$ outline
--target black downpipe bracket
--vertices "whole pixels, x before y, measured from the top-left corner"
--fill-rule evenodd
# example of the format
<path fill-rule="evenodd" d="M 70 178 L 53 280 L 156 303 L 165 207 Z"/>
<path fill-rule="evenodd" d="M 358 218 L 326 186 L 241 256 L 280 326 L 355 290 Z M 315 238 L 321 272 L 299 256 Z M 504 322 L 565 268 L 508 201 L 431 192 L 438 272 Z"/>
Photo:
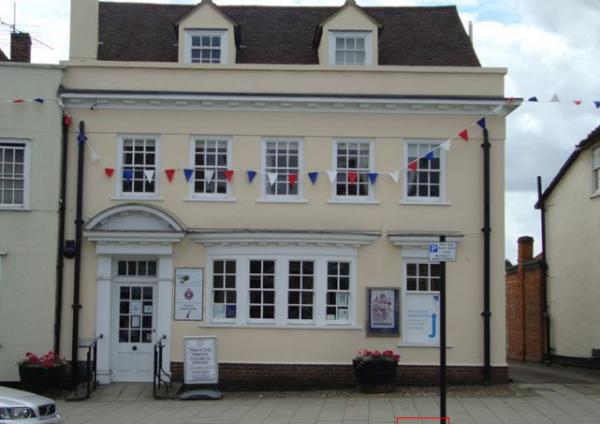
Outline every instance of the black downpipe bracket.
<path fill-rule="evenodd" d="M 483 151 L 484 181 L 484 226 L 482 230 L 484 237 L 484 273 L 483 277 L 484 289 L 484 309 L 482 313 L 484 320 L 484 366 L 483 370 L 484 384 L 491 384 L 491 322 L 490 299 L 490 242 L 491 224 L 490 215 L 491 211 L 490 204 L 490 151 L 491 145 L 489 142 L 489 134 L 487 128 L 483 128 L 483 136 L 484 140 L 482 145 Z"/>
<path fill-rule="evenodd" d="M 552 353 L 551 351 L 550 328 L 550 316 L 548 310 L 547 272 L 548 272 L 546 237 L 546 211 L 542 191 L 542 180 L 541 176 L 537 176 L 538 205 L 540 210 L 541 224 L 541 228 L 542 272 L 542 298 L 543 302 L 542 309 L 544 324 L 545 337 L 544 338 L 544 362 L 549 365 Z"/>
<path fill-rule="evenodd" d="M 77 383 L 78 370 L 79 318 L 79 313 L 81 308 L 80 301 L 80 285 L 82 234 L 83 226 L 82 212 L 83 206 L 84 159 L 85 145 L 86 138 L 85 135 L 85 123 L 81 120 L 79 124 L 78 149 L 77 178 L 76 220 L 75 221 L 76 228 L 75 237 L 75 250 L 73 300 L 72 308 L 73 312 L 72 341 L 71 361 L 72 365 L 73 383 Z"/>
<path fill-rule="evenodd" d="M 64 271 L 65 220 L 66 202 L 67 161 L 68 157 L 68 135 L 70 123 L 70 118 L 63 114 L 62 119 L 62 149 L 60 187 L 58 217 L 58 243 L 56 269 L 56 288 L 55 311 L 54 334 L 54 353 L 60 354 L 60 345 L 62 322 L 63 293 Z"/>

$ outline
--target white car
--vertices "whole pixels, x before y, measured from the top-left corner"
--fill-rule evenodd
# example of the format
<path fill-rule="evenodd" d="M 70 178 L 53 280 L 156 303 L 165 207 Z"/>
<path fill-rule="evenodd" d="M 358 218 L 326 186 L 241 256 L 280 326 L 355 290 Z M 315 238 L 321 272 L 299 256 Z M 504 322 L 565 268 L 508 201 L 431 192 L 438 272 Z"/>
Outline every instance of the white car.
<path fill-rule="evenodd" d="M 51 399 L 28 392 L 0 386 L 0 424 L 33 424 L 37 423 L 52 424 L 63 424 L 63 419 L 58 410 L 55 402 Z"/>

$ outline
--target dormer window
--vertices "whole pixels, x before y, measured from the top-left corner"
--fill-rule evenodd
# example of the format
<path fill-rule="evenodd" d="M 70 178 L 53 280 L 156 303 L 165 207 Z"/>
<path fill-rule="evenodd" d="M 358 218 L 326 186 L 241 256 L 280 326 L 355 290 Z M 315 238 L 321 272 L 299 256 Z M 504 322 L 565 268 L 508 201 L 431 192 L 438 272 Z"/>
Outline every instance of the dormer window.
<path fill-rule="evenodd" d="M 330 63 L 337 65 L 372 65 L 371 39 L 371 31 L 330 31 Z"/>
<path fill-rule="evenodd" d="M 186 32 L 186 43 L 187 63 L 213 64 L 220 64 L 227 63 L 227 31 L 223 30 L 191 30 Z"/>

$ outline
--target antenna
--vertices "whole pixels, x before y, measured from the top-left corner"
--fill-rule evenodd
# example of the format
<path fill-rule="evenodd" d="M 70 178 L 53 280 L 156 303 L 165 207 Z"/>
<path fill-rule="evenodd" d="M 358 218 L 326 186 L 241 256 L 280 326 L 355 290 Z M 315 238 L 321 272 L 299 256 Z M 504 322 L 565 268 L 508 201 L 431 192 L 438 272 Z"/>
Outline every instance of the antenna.
<path fill-rule="evenodd" d="M 13 4 L 13 23 L 12 25 L 4 21 L 0 18 L 0 25 L 5 25 L 9 27 L 11 32 L 13 33 L 22 32 L 18 30 L 17 31 L 16 20 L 16 1 L 14 1 Z M 34 41 L 38 44 L 47 48 L 54 51 L 55 49 L 37 38 L 33 37 L 30 35 L 32 41 Z M 34 25 L 22 25 L 25 26 L 36 26 Z"/>

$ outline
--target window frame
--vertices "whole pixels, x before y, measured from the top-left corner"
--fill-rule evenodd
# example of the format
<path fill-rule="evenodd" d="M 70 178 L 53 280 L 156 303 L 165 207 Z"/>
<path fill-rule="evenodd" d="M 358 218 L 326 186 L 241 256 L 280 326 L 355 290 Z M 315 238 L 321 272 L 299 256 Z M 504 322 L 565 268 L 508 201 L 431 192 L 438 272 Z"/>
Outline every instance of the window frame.
<path fill-rule="evenodd" d="M 185 29 L 185 60 L 187 64 L 198 65 L 217 65 L 228 64 L 228 29 Z M 192 38 L 195 36 L 201 36 L 220 37 L 221 41 L 220 50 L 220 63 L 212 63 L 192 62 Z"/>
<path fill-rule="evenodd" d="M 335 66 L 368 66 L 373 65 L 373 59 L 372 42 L 373 32 L 368 30 L 328 30 L 329 36 L 328 40 L 329 46 L 329 64 Z M 348 38 L 350 37 L 357 38 L 363 38 L 365 45 L 365 64 L 337 64 L 336 60 L 337 44 L 337 38 Z"/>
<path fill-rule="evenodd" d="M 291 202 L 305 202 L 304 195 L 304 180 L 303 176 L 304 160 L 304 146 L 303 139 L 299 138 L 273 137 L 266 137 L 261 140 L 261 197 L 257 201 L 268 202 Z M 267 194 L 266 190 L 266 186 L 268 183 L 268 177 L 266 172 L 267 164 L 267 143 L 274 142 L 298 143 L 298 162 L 297 179 L 296 183 L 297 187 L 297 194 Z"/>
<path fill-rule="evenodd" d="M 407 139 L 403 145 L 403 178 L 402 199 L 401 203 L 412 204 L 443 204 L 447 203 L 447 194 L 446 190 L 447 182 L 447 152 L 441 145 L 446 141 L 438 139 Z M 409 160 L 409 145 L 423 145 L 421 144 L 437 145 L 439 154 L 440 163 L 440 167 L 439 171 L 440 175 L 439 182 L 439 197 L 408 196 L 409 174 L 411 172 L 408 168 Z"/>
<path fill-rule="evenodd" d="M 591 150 L 592 164 L 592 195 L 596 195 L 600 194 L 600 146 L 597 146 Z"/>
<path fill-rule="evenodd" d="M 115 178 L 115 199 L 155 200 L 160 199 L 160 181 L 161 177 L 160 172 L 160 137 L 156 134 L 119 134 L 117 137 L 117 149 L 116 172 L 117 178 Z M 148 193 L 123 192 L 122 188 L 123 182 L 123 171 L 124 167 L 123 160 L 124 151 L 123 151 L 125 139 L 131 139 L 135 140 L 136 138 L 153 139 L 155 144 L 154 185 L 154 192 Z"/>
<path fill-rule="evenodd" d="M 408 264 L 415 264 L 417 265 L 422 264 L 434 265 L 440 263 L 431 263 L 428 259 L 428 250 L 425 248 L 419 250 L 420 255 L 403 256 L 402 258 L 401 305 L 400 320 L 402 341 L 401 346 L 430 347 L 439 346 L 439 341 L 435 339 L 432 343 L 414 342 L 408 341 L 408 319 L 407 315 L 409 310 L 407 297 L 408 295 L 423 296 L 432 296 L 439 295 L 439 291 L 408 291 Z M 429 281 L 429 287 L 432 285 Z"/>
<path fill-rule="evenodd" d="M 332 185 L 331 183 L 331 194 L 330 203 L 347 203 L 372 204 L 377 203 L 375 193 L 375 186 L 370 181 L 368 177 L 367 178 L 368 195 L 337 195 L 337 183 L 340 171 L 338 170 L 337 161 L 338 143 L 364 143 L 369 145 L 369 168 L 368 173 L 375 172 L 375 141 L 371 139 L 353 138 L 337 138 L 333 140 L 332 149 L 332 168 L 336 173 L 336 179 Z"/>
<path fill-rule="evenodd" d="M 348 247 L 333 248 L 308 246 L 279 247 L 252 247 L 236 246 L 226 247 L 211 247 L 207 253 L 207 277 L 211 285 L 211 296 L 207 304 L 207 320 L 198 326 L 245 326 L 299 328 L 357 328 L 357 275 L 356 266 L 357 256 L 356 249 Z M 249 319 L 249 286 L 250 260 L 275 260 L 275 306 L 274 319 Z M 289 271 L 289 261 L 312 261 L 314 274 L 313 285 L 313 320 L 288 319 Z M 236 272 L 237 314 L 235 319 L 217 320 L 213 318 L 212 284 L 213 278 L 213 264 L 215 260 L 237 260 Z M 327 261 L 350 262 L 350 296 L 348 308 L 348 321 L 338 321 L 326 320 L 326 307 L 325 294 L 327 290 Z"/>
<path fill-rule="evenodd" d="M 196 145 L 197 141 L 226 141 L 227 145 L 227 160 L 226 169 L 232 169 L 232 136 L 206 135 L 193 135 L 190 137 L 189 148 L 189 169 L 193 169 L 194 173 L 190 181 L 186 181 L 188 188 L 188 195 L 186 200 L 226 201 L 230 200 L 234 200 L 232 196 L 232 184 L 226 181 L 227 193 L 197 193 L 195 190 L 196 166 L 195 162 L 196 150 Z"/>
<path fill-rule="evenodd" d="M 19 204 L 4 204 L 3 201 L 2 191 L 0 191 L 0 210 L 29 210 L 30 208 L 31 169 L 31 157 L 32 143 L 30 139 L 0 138 L 0 146 L 17 145 L 22 145 L 24 150 L 23 161 L 23 202 Z"/>
<path fill-rule="evenodd" d="M 208 259 L 208 270 L 209 278 L 208 282 L 209 292 L 209 298 L 207 303 L 211 306 L 207 321 L 218 323 L 235 323 L 239 317 L 240 309 L 238 306 L 239 302 L 239 284 L 238 273 L 240 261 L 239 261 L 234 257 L 228 257 L 218 258 L 214 258 Z M 216 261 L 229 262 L 234 262 L 236 269 L 235 277 L 236 307 L 236 316 L 232 318 L 214 318 L 214 292 L 216 291 L 214 285 L 214 264 Z M 224 287 L 216 290 L 227 292 L 225 280 L 224 282 Z M 225 296 L 225 306 L 228 303 Z M 227 275 L 226 271 L 223 275 Z"/>

